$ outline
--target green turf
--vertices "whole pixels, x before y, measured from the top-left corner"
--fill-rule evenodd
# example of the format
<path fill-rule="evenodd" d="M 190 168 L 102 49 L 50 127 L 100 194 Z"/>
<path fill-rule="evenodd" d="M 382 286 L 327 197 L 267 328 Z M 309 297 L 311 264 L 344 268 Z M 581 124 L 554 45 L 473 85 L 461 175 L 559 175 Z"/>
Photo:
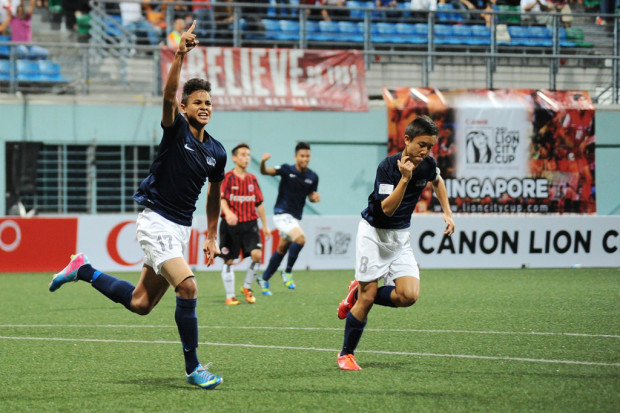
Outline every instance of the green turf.
<path fill-rule="evenodd" d="M 297 291 L 288 291 L 274 278 L 272 297 L 257 296 L 257 303 L 225 308 L 220 273 L 198 273 L 201 362 L 214 361 L 212 371 L 225 377 L 223 385 L 211 392 L 189 386 L 184 380 L 181 350 L 174 321 L 174 294 L 170 291 L 150 316 L 140 317 L 111 302 L 85 283 L 69 284 L 54 293 L 47 292 L 48 274 L 0 274 L 0 375 L 0 405 L 3 411 L 132 412 L 251 411 L 286 412 L 309 411 L 347 412 L 358 411 L 407 412 L 430 411 L 620 411 L 620 321 L 619 293 L 620 269 L 539 270 L 475 270 L 423 271 L 421 300 L 413 307 L 404 309 L 374 307 L 356 355 L 362 372 L 341 372 L 336 365 L 336 352 L 342 344 L 344 322 L 336 318 L 337 305 L 346 292 L 351 271 L 296 271 Z M 137 282 L 136 275 L 122 274 L 124 278 Z M 237 271 L 238 288 L 244 273 Z"/>

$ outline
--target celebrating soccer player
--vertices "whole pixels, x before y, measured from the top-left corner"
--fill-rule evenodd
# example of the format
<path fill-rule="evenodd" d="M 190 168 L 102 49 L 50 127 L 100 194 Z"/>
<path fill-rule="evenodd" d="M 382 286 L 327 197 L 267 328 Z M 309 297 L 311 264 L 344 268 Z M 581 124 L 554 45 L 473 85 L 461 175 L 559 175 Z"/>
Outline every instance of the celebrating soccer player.
<path fill-rule="evenodd" d="M 221 189 L 221 200 L 222 218 L 219 229 L 221 256 L 225 261 L 221 274 L 226 294 L 225 305 L 237 305 L 241 303 L 235 296 L 234 289 L 235 279 L 232 267 L 233 261 L 243 252 L 243 258 L 251 257 L 252 263 L 247 271 L 245 280 L 241 291 L 244 295 L 247 302 L 253 304 L 256 300 L 251 289 L 251 284 L 255 281 L 262 256 L 262 246 L 257 221 L 260 217 L 265 238 L 269 239 L 270 235 L 267 223 L 262 194 L 256 176 L 246 171 L 250 160 L 250 146 L 245 143 L 239 143 L 232 151 L 232 159 L 235 165 L 233 169 L 226 173 Z"/>
<path fill-rule="evenodd" d="M 417 301 L 420 287 L 419 268 L 410 245 L 410 223 L 412 214 L 423 190 L 430 181 L 442 207 L 446 224 L 445 234 L 450 235 L 454 232 L 454 224 L 445 185 L 435 161 L 428 153 L 437 141 L 438 128 L 429 116 L 419 116 L 407 126 L 404 133 L 405 146 L 402 151 L 386 158 L 378 166 L 373 190 L 368 199 L 368 206 L 362 212 L 356 239 L 356 259 L 355 280 L 350 283 L 348 294 L 338 307 L 338 318 L 346 319 L 343 348 L 336 359 L 341 370 L 361 370 L 355 359 L 354 353 L 366 325 L 368 313 L 374 304 L 392 307 L 409 307 Z M 378 282 L 381 278 L 384 285 L 379 287 Z"/>
<path fill-rule="evenodd" d="M 220 210 L 220 188 L 224 175 L 227 155 L 224 147 L 204 130 L 212 116 L 211 85 L 207 80 L 195 78 L 185 82 L 180 106 L 176 97 L 184 56 L 197 45 L 195 23 L 182 35 L 165 83 L 162 118 L 163 136 L 148 175 L 132 198 L 145 208 L 137 218 L 137 238 L 145 254 L 140 280 L 136 286 L 95 269 L 90 265 L 87 257 L 82 253 L 75 255 L 64 269 L 55 275 L 49 287 L 53 292 L 69 281 L 86 281 L 111 300 L 122 304 L 129 310 L 140 315 L 149 314 L 171 285 L 176 294 L 175 319 L 182 343 L 187 382 L 211 390 L 222 382 L 222 378 L 211 373 L 199 363 L 197 355 L 198 337 L 198 325 L 196 313 L 197 287 L 194 275 L 184 257 L 190 238 L 193 213 L 204 183 L 208 179 L 206 211 L 208 232 L 203 248 L 207 256 L 207 264 L 211 265 L 219 249 L 217 242 L 217 223 Z"/>
<path fill-rule="evenodd" d="M 267 167 L 266 163 L 272 156 L 266 152 L 262 157 L 260 165 L 260 172 L 264 175 L 281 176 L 276 203 L 274 209 L 273 221 L 281 236 L 276 250 L 271 257 L 265 272 L 258 279 L 262 294 L 271 295 L 269 280 L 277 270 L 287 252 L 288 256 L 286 267 L 282 274 L 282 278 L 285 286 L 290 289 L 295 289 L 292 273 L 293 266 L 299 254 L 305 243 L 305 236 L 299 222 L 301 220 L 306 197 L 313 203 L 321 201 L 318 191 L 318 175 L 308 168 L 310 160 L 310 145 L 305 142 L 299 142 L 295 148 L 295 165 L 284 164 L 273 167 Z"/>

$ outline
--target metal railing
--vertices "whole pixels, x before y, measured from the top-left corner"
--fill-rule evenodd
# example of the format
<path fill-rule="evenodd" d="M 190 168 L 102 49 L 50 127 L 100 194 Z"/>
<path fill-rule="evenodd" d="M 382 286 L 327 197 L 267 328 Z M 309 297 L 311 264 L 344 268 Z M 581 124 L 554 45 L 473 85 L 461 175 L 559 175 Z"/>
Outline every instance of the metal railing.
<path fill-rule="evenodd" d="M 581 30 L 586 39 L 579 44 L 565 37 L 569 32 L 562 27 L 562 14 L 547 13 L 551 18 L 547 31 L 552 38 L 538 45 L 530 45 L 501 38 L 517 25 L 503 24 L 522 13 L 487 11 L 449 11 L 461 24 L 445 21 L 445 11 L 415 12 L 408 10 L 395 10 L 384 16 L 382 10 L 366 7 L 348 7 L 346 16 L 339 18 L 343 22 L 355 22 L 357 34 L 333 33 L 331 37 L 317 28 L 318 21 L 313 18 L 313 7 L 288 4 L 214 3 L 207 12 L 180 11 L 176 8 L 190 8 L 197 3 L 189 1 L 166 2 L 153 0 L 150 5 L 163 7 L 165 24 L 169 31 L 175 17 L 183 17 L 188 13 L 200 18 L 197 31 L 201 45 L 209 47 L 280 47 L 301 48 L 360 49 L 365 55 L 367 88 L 370 96 L 380 96 L 382 86 L 432 86 L 442 88 L 518 88 L 587 90 L 597 104 L 619 104 L 619 23 L 616 17 L 607 29 L 583 23 Z M 140 29 L 132 28 L 110 12 L 112 6 L 121 4 L 119 0 L 96 1 L 91 0 L 91 27 L 89 43 L 35 43 L 50 50 L 50 58 L 61 64 L 63 75 L 69 80 L 64 84 L 46 85 L 45 92 L 58 93 L 93 94 L 102 93 L 160 94 L 162 81 L 159 68 L 159 46 L 145 42 L 144 25 Z M 446 40 L 437 30 L 449 25 L 465 27 L 482 22 L 482 15 L 489 16 L 488 40 L 478 44 Z M 10 48 L 11 77 L 9 82 L 0 82 L 0 92 L 39 91 L 43 83 L 17 81 L 14 70 L 18 55 L 15 49 L 18 44 L 0 42 Z M 416 25 L 427 28 L 425 34 L 416 38 L 416 42 L 395 40 L 380 30 L 386 25 Z M 592 20 L 594 16 L 583 13 L 573 13 L 574 22 Z M 274 22 L 288 28 L 277 34 L 266 25 Z M 344 9 L 335 7 L 321 7 L 331 13 Z M 159 38 L 164 43 L 167 31 Z"/>

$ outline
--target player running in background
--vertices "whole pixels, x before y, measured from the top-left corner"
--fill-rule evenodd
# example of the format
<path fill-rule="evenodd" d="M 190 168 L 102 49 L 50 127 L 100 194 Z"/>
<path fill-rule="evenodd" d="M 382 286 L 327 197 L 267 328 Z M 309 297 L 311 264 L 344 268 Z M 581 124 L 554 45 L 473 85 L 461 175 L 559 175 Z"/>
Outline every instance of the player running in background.
<path fill-rule="evenodd" d="M 204 130 L 211 118 L 212 110 L 210 82 L 202 79 L 191 79 L 184 84 L 180 106 L 176 97 L 184 56 L 198 44 L 193 33 L 195 23 L 183 34 L 169 71 L 164 90 L 162 121 L 163 135 L 156 158 L 150 167 L 150 172 L 133 197 L 135 201 L 146 207 L 137 218 L 137 238 L 145 254 L 140 280 L 136 286 L 95 269 L 91 266 L 87 257 L 82 253 L 75 255 L 64 269 L 55 275 L 49 287 L 53 292 L 69 281 L 86 281 L 112 301 L 120 303 L 133 313 L 144 315 L 150 313 L 171 285 L 176 294 L 175 319 L 181 339 L 185 361 L 186 378 L 188 382 L 206 389 L 214 388 L 222 382 L 222 378 L 209 372 L 208 365 L 202 366 L 197 358 L 198 326 L 196 313 L 197 287 L 194 274 L 183 256 L 190 240 L 192 218 L 201 189 L 208 178 L 206 210 L 208 232 L 203 248 L 207 256 L 207 265 L 211 265 L 219 249 L 217 242 L 217 223 L 220 210 L 220 188 L 224 175 L 227 155 L 224 147 Z"/>
<path fill-rule="evenodd" d="M 292 273 L 292 268 L 299 254 L 305 243 L 305 235 L 299 223 L 302 217 L 306 197 L 313 203 L 321 201 L 318 191 L 318 175 L 308 168 L 310 160 L 310 145 L 305 142 L 299 142 L 295 148 L 295 165 L 284 164 L 273 167 L 266 167 L 266 161 L 272 157 L 267 152 L 263 155 L 260 165 L 260 174 L 273 176 L 279 175 L 281 179 L 279 186 L 277 199 L 275 204 L 273 221 L 281 236 L 276 250 L 271 257 L 267 267 L 262 276 L 258 278 L 262 294 L 267 295 L 272 295 L 269 286 L 269 280 L 277 270 L 284 257 L 288 253 L 288 258 L 285 270 L 282 273 L 283 283 L 290 289 L 295 289 Z"/>
<path fill-rule="evenodd" d="M 235 165 L 233 169 L 226 173 L 221 189 L 221 201 L 222 219 L 220 223 L 219 232 L 221 255 L 225 262 L 221 273 L 226 293 L 225 305 L 237 305 L 241 302 L 235 298 L 235 277 L 232 268 L 233 261 L 243 252 L 243 258 L 251 257 L 251 264 L 246 273 L 245 281 L 241 290 L 245 297 L 247 302 L 253 304 L 256 300 L 251 289 L 251 284 L 255 281 L 262 256 L 262 246 L 257 221 L 260 216 L 266 240 L 271 236 L 268 228 L 262 194 L 256 176 L 246 171 L 250 160 L 250 146 L 245 143 L 240 143 L 232 151 L 232 159 Z"/>
<path fill-rule="evenodd" d="M 392 307 L 407 307 L 413 305 L 418 299 L 420 286 L 419 267 L 410 244 L 410 222 L 417 202 L 426 185 L 430 181 L 442 207 L 446 224 L 445 234 L 450 235 L 454 232 L 454 224 L 445 185 L 433 158 L 428 156 L 431 149 L 437 142 L 438 128 L 429 116 L 419 116 L 407 126 L 404 133 L 405 146 L 403 150 L 384 159 L 378 166 L 373 190 L 368 199 L 368 206 L 362 212 L 356 239 L 356 261 L 355 280 L 350 283 L 348 294 L 338 307 L 338 318 L 346 319 L 343 348 L 336 359 L 341 370 L 360 370 L 354 356 L 354 352 L 364 330 L 371 307 L 375 304 Z M 378 287 L 378 279 L 383 279 L 384 286 Z"/>

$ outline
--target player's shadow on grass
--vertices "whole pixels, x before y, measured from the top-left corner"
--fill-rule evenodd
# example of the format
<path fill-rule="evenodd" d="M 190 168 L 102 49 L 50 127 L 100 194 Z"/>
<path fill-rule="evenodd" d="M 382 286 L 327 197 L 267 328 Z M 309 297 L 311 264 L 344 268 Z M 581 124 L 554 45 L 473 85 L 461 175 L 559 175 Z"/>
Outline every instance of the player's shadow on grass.
<path fill-rule="evenodd" d="M 194 389 L 203 390 L 189 384 L 180 376 L 175 376 L 173 377 L 161 377 L 127 380 L 120 380 L 110 381 L 116 384 L 131 385 L 145 387 L 162 389 L 166 388 L 183 389 L 187 389 L 191 390 Z"/>

